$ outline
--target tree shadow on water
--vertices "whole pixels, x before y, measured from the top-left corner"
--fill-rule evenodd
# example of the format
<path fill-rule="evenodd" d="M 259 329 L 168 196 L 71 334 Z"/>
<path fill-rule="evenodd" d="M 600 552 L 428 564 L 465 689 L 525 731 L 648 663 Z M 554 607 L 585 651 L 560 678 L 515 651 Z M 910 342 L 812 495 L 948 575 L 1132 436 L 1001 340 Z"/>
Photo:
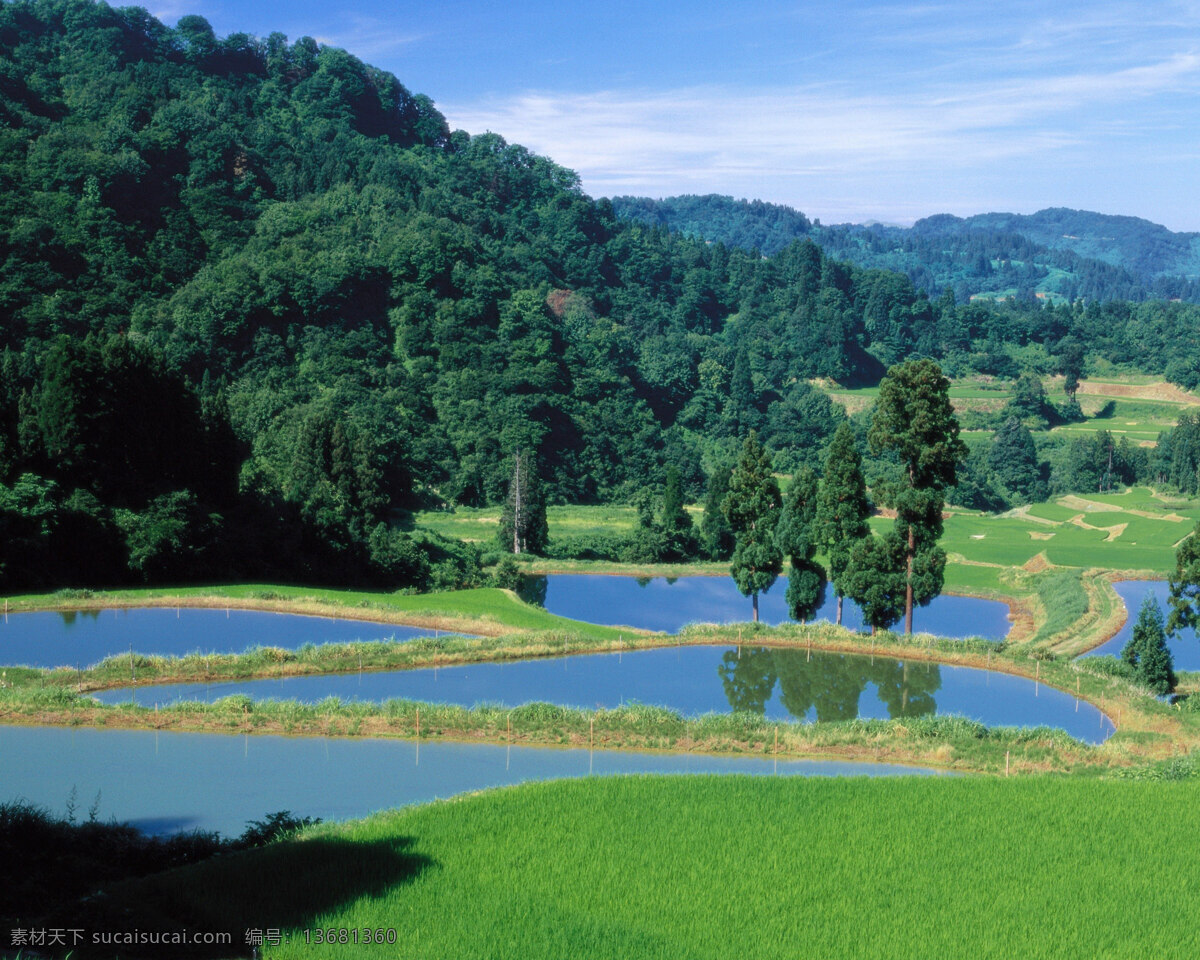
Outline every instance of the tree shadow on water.
<path fill-rule="evenodd" d="M 170 933 L 181 931 L 229 934 L 225 944 L 79 944 L 71 958 L 147 957 L 214 958 L 252 957 L 252 946 L 247 943 L 247 931 L 283 931 L 312 927 L 317 916 L 342 908 L 363 897 L 380 897 L 397 887 L 409 883 L 435 862 L 423 854 L 412 852 L 413 837 L 394 837 L 366 842 L 330 837 L 278 841 L 262 848 L 220 857 L 187 868 L 166 872 L 116 886 L 82 905 L 77 914 L 53 925 L 86 930 L 89 942 L 97 934 L 131 932 Z"/>

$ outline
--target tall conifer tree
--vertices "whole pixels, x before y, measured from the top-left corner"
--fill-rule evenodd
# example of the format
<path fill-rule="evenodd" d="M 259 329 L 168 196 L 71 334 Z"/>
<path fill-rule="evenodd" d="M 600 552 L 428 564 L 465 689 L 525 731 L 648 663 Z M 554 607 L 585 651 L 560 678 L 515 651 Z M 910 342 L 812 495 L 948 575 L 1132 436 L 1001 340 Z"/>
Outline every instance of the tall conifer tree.
<path fill-rule="evenodd" d="M 817 612 L 823 599 L 826 576 L 824 568 L 813 560 L 817 549 L 816 528 L 818 481 L 815 472 L 809 467 L 802 467 L 795 475 L 787 490 L 775 534 L 776 543 L 782 553 L 788 557 L 790 565 L 786 598 L 791 617 L 805 623 Z"/>
<path fill-rule="evenodd" d="M 508 496 L 501 514 L 498 538 L 502 547 L 515 554 L 544 552 L 549 540 L 545 501 L 541 482 L 534 458 L 526 451 L 520 451 L 513 456 L 513 470 Z"/>
<path fill-rule="evenodd" d="M 1138 679 L 1160 695 L 1168 693 L 1174 688 L 1176 679 L 1173 669 L 1173 660 L 1167 645 L 1162 612 L 1153 594 L 1148 594 L 1142 604 L 1130 639 L 1122 650 L 1122 658 L 1134 668 Z"/>
<path fill-rule="evenodd" d="M 728 492 L 732 468 L 725 466 L 717 466 L 709 478 L 704 507 L 704 513 L 700 526 L 701 545 L 710 560 L 726 560 L 731 557 L 735 546 L 735 542 L 731 527 L 722 509 L 722 503 Z"/>
<path fill-rule="evenodd" d="M 823 547 L 829 559 L 829 571 L 837 599 L 836 623 L 842 623 L 843 598 L 846 594 L 845 574 L 854 545 L 871 534 L 868 522 L 871 508 L 862 471 L 862 463 L 852 428 L 844 421 L 834 434 L 826 453 L 823 482 L 819 491 L 815 526 L 817 543 Z"/>
<path fill-rule="evenodd" d="M 754 622 L 759 620 L 758 596 L 769 589 L 782 571 L 782 555 L 773 538 L 781 507 L 781 497 L 777 481 L 773 475 L 770 456 L 758 439 L 756 432 L 751 431 L 744 443 L 739 460 L 730 478 L 729 491 L 722 503 L 722 510 L 732 529 L 736 543 L 730 571 L 741 593 L 752 598 Z"/>
<path fill-rule="evenodd" d="M 902 542 L 905 573 L 905 634 L 911 634 L 913 605 L 925 605 L 941 591 L 944 577 L 945 553 L 936 544 L 943 531 L 944 490 L 956 483 L 956 465 L 967 455 L 948 396 L 949 382 L 935 361 L 923 359 L 892 366 L 881 383 L 879 398 L 868 438 L 874 452 L 892 451 L 898 459 L 904 472 L 903 481 L 892 493 L 891 504 L 897 511 L 895 530 Z"/>

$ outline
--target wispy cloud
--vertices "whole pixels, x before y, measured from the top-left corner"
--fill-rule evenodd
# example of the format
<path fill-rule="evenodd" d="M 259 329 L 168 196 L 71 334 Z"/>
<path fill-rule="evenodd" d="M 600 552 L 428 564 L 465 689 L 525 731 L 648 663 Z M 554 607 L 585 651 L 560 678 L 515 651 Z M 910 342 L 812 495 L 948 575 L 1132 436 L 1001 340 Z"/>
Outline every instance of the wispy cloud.
<path fill-rule="evenodd" d="M 156 0 L 158 1 L 147 5 L 148 12 L 157 19 L 166 23 L 174 23 L 181 17 L 188 14 L 205 15 L 204 3 L 199 0 Z"/>
<path fill-rule="evenodd" d="M 426 38 L 426 34 L 401 31 L 385 19 L 348 13 L 337 30 L 314 37 L 321 43 L 345 49 L 360 58 L 368 60 L 392 55 Z"/>
<path fill-rule="evenodd" d="M 1200 86 L 1200 54 L 1184 53 L 1117 70 L 995 78 L 887 92 L 881 83 L 866 95 L 859 84 L 839 82 L 737 92 L 724 88 L 693 87 L 668 91 L 534 92 L 471 103 L 441 105 L 453 124 L 472 131 L 495 130 L 580 172 L 588 191 L 600 195 L 636 190 L 659 194 L 687 191 L 753 192 L 755 183 L 790 181 L 824 189 L 870 177 L 906 175 L 914 183 L 934 172 L 939 176 L 998 169 L 1015 161 L 1049 162 L 1057 154 L 1083 148 L 1102 149 L 1120 131 L 1143 136 L 1165 120 L 1139 106 L 1154 98 L 1195 94 Z"/>

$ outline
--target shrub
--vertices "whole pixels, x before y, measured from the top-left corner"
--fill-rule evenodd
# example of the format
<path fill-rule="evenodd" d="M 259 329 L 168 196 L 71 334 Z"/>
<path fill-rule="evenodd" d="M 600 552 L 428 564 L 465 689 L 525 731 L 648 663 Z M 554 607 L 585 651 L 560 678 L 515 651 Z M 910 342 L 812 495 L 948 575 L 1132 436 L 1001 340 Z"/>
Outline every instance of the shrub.
<path fill-rule="evenodd" d="M 289 810 L 270 812 L 261 820 L 249 821 L 246 829 L 234 843 L 238 848 L 251 848 L 258 847 L 290 837 L 300 830 L 321 822 L 321 818 L 313 817 L 298 817 Z"/>

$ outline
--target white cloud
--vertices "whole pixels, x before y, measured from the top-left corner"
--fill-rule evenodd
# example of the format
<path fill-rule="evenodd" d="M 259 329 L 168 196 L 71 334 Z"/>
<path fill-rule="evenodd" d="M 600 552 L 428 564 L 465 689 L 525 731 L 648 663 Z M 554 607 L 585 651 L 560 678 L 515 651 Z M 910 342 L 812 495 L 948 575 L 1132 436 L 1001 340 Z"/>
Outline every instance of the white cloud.
<path fill-rule="evenodd" d="M 157 0 L 159 1 L 148 5 L 148 10 L 153 17 L 165 23 L 175 23 L 180 17 L 191 14 L 204 15 L 204 4 L 198 0 Z"/>
<path fill-rule="evenodd" d="M 439 104 L 453 125 L 475 132 L 494 130 L 579 172 L 588 191 L 598 196 L 635 191 L 655 194 L 712 191 L 773 198 L 756 186 L 770 181 L 776 198 L 789 182 L 798 198 L 819 190 L 851 196 L 867 182 L 916 185 L 933 177 L 981 177 L 981 171 L 1013 170 L 1013 162 L 1066 163 L 1083 149 L 1106 149 L 1116 137 L 1134 140 L 1180 119 L 1166 114 L 1162 99 L 1182 94 L 1192 98 L 1200 84 L 1200 54 L 1180 53 L 1156 61 L 1105 71 L 1064 72 L 1053 76 L 1008 76 L 929 84 L 917 89 L 874 82 L 868 92 L 851 80 L 793 87 L 735 92 L 727 88 L 692 87 L 667 91 L 533 92 L 470 103 Z M 881 211 L 877 200 L 876 212 L 905 217 L 900 200 Z"/>
<path fill-rule="evenodd" d="M 350 14 L 345 17 L 341 27 L 332 33 L 315 36 L 320 43 L 345 49 L 359 58 L 369 62 L 374 58 L 385 57 L 424 39 L 426 35 L 399 31 L 386 20 L 354 14 Z"/>

